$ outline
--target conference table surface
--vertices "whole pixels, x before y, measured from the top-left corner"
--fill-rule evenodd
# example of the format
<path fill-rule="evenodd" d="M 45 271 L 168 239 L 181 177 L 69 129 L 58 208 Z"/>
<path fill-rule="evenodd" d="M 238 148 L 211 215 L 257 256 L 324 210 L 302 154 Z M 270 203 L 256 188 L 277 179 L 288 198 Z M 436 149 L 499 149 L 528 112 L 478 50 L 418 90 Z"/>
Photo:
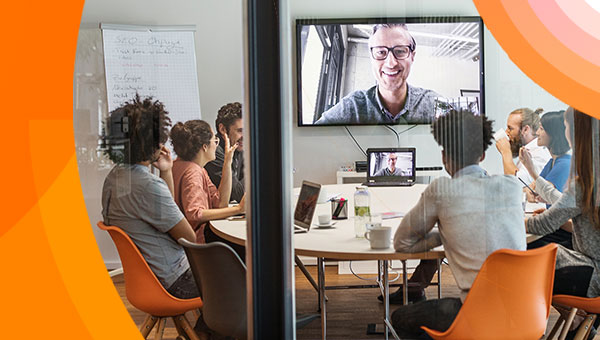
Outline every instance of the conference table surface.
<path fill-rule="evenodd" d="M 310 230 L 306 233 L 293 234 L 293 246 L 297 255 L 326 258 L 340 260 L 397 260 L 420 259 L 432 259 L 443 258 L 444 253 L 441 247 L 428 252 L 418 253 L 399 253 L 394 250 L 393 245 L 386 249 L 371 249 L 369 241 L 363 237 L 359 238 L 355 236 L 354 221 L 354 201 L 353 196 L 357 184 L 324 185 L 322 189 L 327 192 L 327 197 L 337 195 L 346 199 L 348 206 L 348 218 L 343 220 L 333 220 L 333 226 L 329 228 L 320 228 L 316 225 L 317 215 L 331 213 L 331 202 L 318 203 Z M 383 187 L 369 188 L 371 199 L 371 210 L 372 214 L 388 212 L 404 213 L 415 205 L 426 185 L 422 184 L 416 184 L 411 187 Z M 221 237 L 236 244 L 244 244 L 246 239 L 246 220 L 219 220 L 211 222 L 214 232 Z M 398 218 L 382 220 L 382 225 L 392 227 L 392 236 L 402 219 Z M 295 203 L 299 189 L 295 189 L 293 202 Z"/>
<path fill-rule="evenodd" d="M 389 316 L 389 294 L 388 261 L 393 260 L 401 260 L 403 267 L 403 284 L 407 285 L 406 260 L 413 259 L 443 259 L 446 255 L 441 247 L 427 252 L 417 253 L 400 253 L 395 251 L 392 244 L 388 249 L 371 249 L 369 241 L 363 237 L 356 237 L 354 226 L 354 201 L 353 196 L 357 185 L 353 184 L 323 185 L 323 197 L 336 196 L 346 198 L 348 207 L 348 219 L 334 220 L 335 224 L 329 228 L 319 228 L 314 224 L 318 215 L 331 213 L 331 202 L 318 203 L 310 229 L 307 233 L 294 234 L 293 241 L 293 247 L 296 255 L 316 257 L 318 264 L 318 287 L 321 316 L 322 339 L 326 339 L 326 315 L 324 269 L 324 259 L 343 260 L 377 260 L 379 269 L 378 278 L 384 299 L 384 318 L 385 330 L 391 327 Z M 411 187 L 383 187 L 369 188 L 371 214 L 378 214 L 386 212 L 394 212 L 402 215 L 417 203 L 426 185 L 422 184 L 416 184 Z M 231 242 L 243 245 L 246 240 L 246 220 L 227 219 L 223 220 L 211 221 L 211 229 L 219 236 Z M 400 222 L 401 217 L 382 220 L 382 226 L 391 226 L 393 235 Z M 296 187 L 292 201 L 294 206 L 300 189 Z M 388 332 L 384 331 L 384 338 L 388 340 Z M 405 302 L 408 297 L 404 294 Z"/>
<path fill-rule="evenodd" d="M 293 246 L 296 255 L 316 257 L 318 261 L 320 298 L 322 311 L 322 339 L 325 339 L 325 299 L 321 298 L 324 294 L 324 259 L 341 260 L 377 260 L 379 264 L 379 275 L 384 291 L 384 297 L 387 298 L 389 293 L 387 272 L 388 260 L 401 260 L 403 265 L 403 283 L 406 284 L 406 260 L 415 259 L 434 259 L 439 260 L 446 257 L 442 246 L 426 252 L 418 253 L 402 253 L 394 251 L 393 244 L 388 249 L 371 249 L 369 240 L 355 236 L 354 225 L 354 201 L 353 197 L 357 184 L 352 184 L 323 185 L 322 190 L 327 194 L 323 197 L 342 197 L 347 200 L 348 210 L 348 218 L 343 220 L 334 220 L 335 224 L 329 228 L 320 228 L 316 225 L 317 215 L 331 213 L 331 202 L 318 203 L 310 229 L 307 233 L 293 234 Z M 416 204 L 427 185 L 423 184 L 416 184 L 410 187 L 369 187 L 371 214 L 393 213 L 402 216 Z M 237 244 L 244 245 L 246 241 L 246 221 L 237 219 L 211 221 L 211 227 L 216 234 L 229 241 Z M 401 217 L 382 220 L 382 225 L 392 227 L 392 236 L 401 221 Z M 389 322 L 389 304 L 385 303 L 384 322 Z M 299 187 L 293 190 L 294 196 L 292 200 L 294 206 L 299 192 Z M 528 210 L 536 207 L 529 205 Z M 388 338 L 387 331 L 384 337 Z"/>

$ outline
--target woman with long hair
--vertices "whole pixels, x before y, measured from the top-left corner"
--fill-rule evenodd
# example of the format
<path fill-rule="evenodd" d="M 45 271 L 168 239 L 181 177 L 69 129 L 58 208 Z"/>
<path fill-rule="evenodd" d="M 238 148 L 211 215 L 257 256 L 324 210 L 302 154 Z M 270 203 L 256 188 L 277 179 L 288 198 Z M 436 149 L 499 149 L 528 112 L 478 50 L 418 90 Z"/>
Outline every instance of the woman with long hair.
<path fill-rule="evenodd" d="M 572 108 L 568 108 L 564 115 L 565 127 L 565 134 L 573 150 L 573 158 L 567 188 L 558 201 L 554 202 L 550 208 L 541 214 L 526 219 L 525 223 L 528 233 L 543 235 L 552 233 L 571 218 L 573 227 L 572 237 L 573 250 L 564 247 L 559 245 L 557 256 L 553 293 L 587 297 L 600 297 L 600 212 L 599 208 L 600 198 L 598 191 L 598 174 L 600 170 L 596 164 L 599 156 L 598 129 L 599 124 L 598 120 Z M 598 318 L 595 327 L 600 323 Z"/>
<path fill-rule="evenodd" d="M 201 120 L 191 120 L 184 123 L 179 122 L 172 127 L 170 135 L 173 147 L 177 157 L 173 164 L 173 174 L 175 194 L 175 200 L 196 233 L 196 242 L 201 243 L 209 242 L 217 238 L 207 226 L 210 220 L 226 218 L 244 212 L 246 198 L 242 198 L 239 205 L 229 207 L 232 180 L 231 171 L 231 164 L 234 152 L 238 145 L 229 146 L 228 136 L 224 134 L 225 142 L 224 159 L 221 182 L 218 189 L 211 181 L 207 171 L 203 168 L 206 164 L 216 158 L 215 152 L 220 140 L 212 130 L 209 124 Z"/>

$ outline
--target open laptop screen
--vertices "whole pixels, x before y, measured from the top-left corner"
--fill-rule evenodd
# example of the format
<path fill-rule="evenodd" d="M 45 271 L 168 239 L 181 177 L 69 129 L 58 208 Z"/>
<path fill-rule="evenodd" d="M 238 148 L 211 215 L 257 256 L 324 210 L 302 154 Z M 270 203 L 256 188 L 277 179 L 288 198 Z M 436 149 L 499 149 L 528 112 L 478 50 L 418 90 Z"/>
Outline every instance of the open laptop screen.
<path fill-rule="evenodd" d="M 294 216 L 294 220 L 295 224 L 304 228 L 309 229 L 315 210 L 320 190 L 321 185 L 307 181 L 303 181 L 296 206 Z"/>
<path fill-rule="evenodd" d="M 392 182 L 399 181 L 410 182 L 415 180 L 415 148 L 377 148 L 367 150 L 368 160 L 368 181 L 375 181 Z"/>

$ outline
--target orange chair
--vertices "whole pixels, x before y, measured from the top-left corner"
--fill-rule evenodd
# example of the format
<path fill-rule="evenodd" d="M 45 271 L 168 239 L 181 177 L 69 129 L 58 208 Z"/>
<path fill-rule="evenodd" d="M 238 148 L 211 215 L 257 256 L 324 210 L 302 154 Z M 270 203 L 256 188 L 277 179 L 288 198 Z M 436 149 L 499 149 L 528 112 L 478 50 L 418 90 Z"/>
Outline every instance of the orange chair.
<path fill-rule="evenodd" d="M 142 336 L 146 338 L 156 323 L 158 325 L 155 339 L 162 339 L 165 325 L 167 318 L 172 317 L 180 337 L 185 333 L 192 340 L 201 340 L 183 313 L 196 310 L 204 305 L 201 298 L 185 299 L 176 298 L 167 292 L 151 270 L 141 253 L 126 233 L 116 226 L 107 226 L 102 222 L 98 222 L 98 227 L 108 232 L 117 248 L 123 268 L 126 290 L 126 295 L 130 303 L 138 309 L 148 314 L 140 329 Z"/>
<path fill-rule="evenodd" d="M 554 295 L 551 304 L 571 307 L 570 312 L 562 329 L 559 340 L 564 340 L 570 328 L 574 318 L 578 310 L 583 310 L 588 314 L 579 327 L 574 339 L 576 340 L 587 339 L 598 314 L 600 314 L 600 297 L 592 298 L 588 298 L 565 295 Z M 565 318 L 561 315 L 552 330 L 547 339 L 551 340 L 565 320 Z"/>
<path fill-rule="evenodd" d="M 501 249 L 491 253 L 482 266 L 456 318 L 448 330 L 442 332 L 422 327 L 433 339 L 458 339 L 465 340 L 469 339 L 528 340 L 540 339 L 544 333 L 550 310 L 557 247 L 555 243 L 540 248 L 527 251 L 520 251 Z"/>

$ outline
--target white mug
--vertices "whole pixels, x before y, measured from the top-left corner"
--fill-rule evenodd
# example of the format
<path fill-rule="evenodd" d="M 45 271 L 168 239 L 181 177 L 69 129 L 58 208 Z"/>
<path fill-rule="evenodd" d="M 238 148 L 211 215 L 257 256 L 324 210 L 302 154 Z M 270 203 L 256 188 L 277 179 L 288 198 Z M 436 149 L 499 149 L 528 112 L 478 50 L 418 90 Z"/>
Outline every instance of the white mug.
<path fill-rule="evenodd" d="M 495 131 L 493 138 L 497 141 L 501 140 L 503 138 L 510 140 L 505 130 L 503 129 L 499 129 L 496 133 Z"/>
<path fill-rule="evenodd" d="M 323 215 L 318 215 L 318 219 L 319 225 L 327 225 L 331 223 L 331 215 L 327 214 L 321 214 Z"/>
<path fill-rule="evenodd" d="M 376 227 L 371 229 L 364 234 L 365 238 L 370 241 L 371 249 L 386 249 L 390 247 L 391 243 L 391 227 L 382 226 L 380 227 Z"/>

